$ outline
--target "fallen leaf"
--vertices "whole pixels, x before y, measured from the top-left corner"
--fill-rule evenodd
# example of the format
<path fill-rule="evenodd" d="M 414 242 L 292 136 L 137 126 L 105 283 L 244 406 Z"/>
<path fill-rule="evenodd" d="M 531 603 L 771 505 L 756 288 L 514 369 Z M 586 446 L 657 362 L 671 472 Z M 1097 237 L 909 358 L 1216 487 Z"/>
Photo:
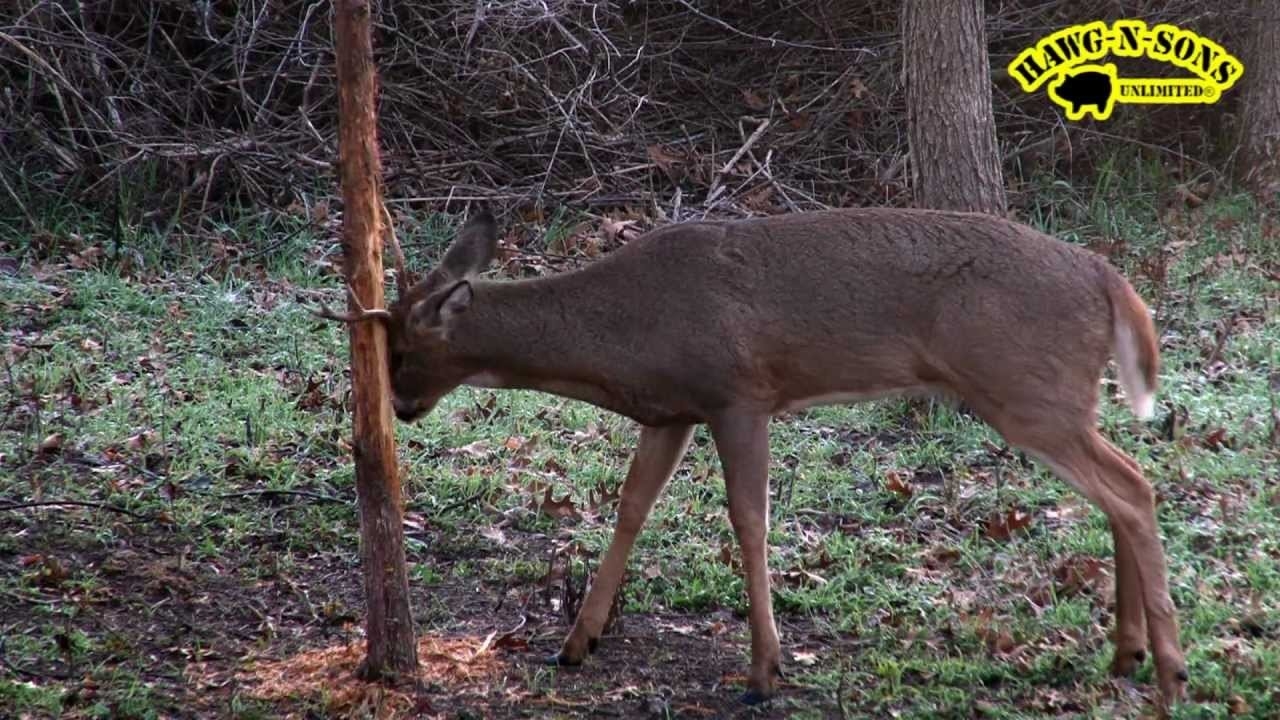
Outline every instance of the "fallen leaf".
<path fill-rule="evenodd" d="M 742 88 L 741 92 L 744 102 L 750 110 L 761 111 L 768 109 L 769 105 L 769 101 L 762 95 L 758 92 L 749 88 Z"/>
<path fill-rule="evenodd" d="M 100 247 L 95 246 L 87 248 L 81 252 L 71 254 L 68 259 L 71 266 L 76 269 L 81 270 L 87 269 L 93 267 L 101 256 L 103 251 Z"/>
<path fill-rule="evenodd" d="M 1251 712 L 1252 708 L 1242 696 L 1238 695 L 1234 695 L 1228 700 L 1227 707 L 1229 715 L 1234 716 L 1242 716 L 1247 715 Z"/>
<path fill-rule="evenodd" d="M 605 238 L 611 242 L 627 242 L 637 237 L 640 233 L 634 228 L 638 223 L 634 220 L 616 220 L 609 217 L 604 217 L 601 222 L 601 230 Z"/>
<path fill-rule="evenodd" d="M 1054 569 L 1054 577 L 1057 584 L 1057 595 L 1064 598 L 1073 596 L 1085 590 L 1094 591 L 1098 583 L 1102 578 L 1105 566 L 1102 560 L 1095 557 L 1076 555 L 1063 561 Z"/>
<path fill-rule="evenodd" d="M 986 523 L 986 536 L 996 540 L 1008 540 L 1013 533 L 1027 528 L 1032 523 L 1032 515 L 1014 509 L 1002 514 L 998 514 L 989 518 Z"/>
<path fill-rule="evenodd" d="M 566 494 L 561 500 L 555 500 L 552 496 L 552 489 L 548 486 L 541 501 L 538 506 L 539 511 L 555 519 L 574 518 L 581 518 L 580 514 L 575 507 L 570 495 Z"/>
<path fill-rule="evenodd" d="M 925 566 L 930 569 L 936 570 L 949 567 L 953 564 L 960 558 L 961 554 L 959 550 L 954 548 L 940 547 L 934 547 L 927 552 L 925 558 Z"/>
<path fill-rule="evenodd" d="M 527 650 L 529 646 L 528 639 L 515 633 L 509 633 L 499 636 L 494 642 L 492 647 L 496 649 L 505 649 L 515 651 L 522 651 Z"/>
<path fill-rule="evenodd" d="M 903 480 L 899 473 L 893 470 L 886 471 L 886 489 L 904 498 L 909 498 L 913 495 L 914 490 L 908 481 Z"/>
<path fill-rule="evenodd" d="M 804 666 L 812 666 L 817 663 L 818 657 L 816 652 L 804 651 L 793 651 L 792 656 L 795 663 Z"/>
<path fill-rule="evenodd" d="M 1210 450 L 1216 451 L 1225 447 L 1230 448 L 1231 444 L 1226 429 L 1220 427 L 1206 435 L 1202 442 L 1203 446 Z"/>
<path fill-rule="evenodd" d="M 685 176 L 686 172 L 684 166 L 685 158 L 668 150 L 661 145 L 655 144 L 647 147 L 647 154 L 651 161 L 664 172 L 673 183 L 679 183 Z"/>
<path fill-rule="evenodd" d="M 620 500 L 620 487 L 613 490 L 607 490 L 603 482 L 599 482 L 596 489 L 600 492 L 598 496 L 594 490 L 588 490 L 588 508 L 594 512 L 599 512 L 604 506 L 613 504 Z"/>
<path fill-rule="evenodd" d="M 126 439 L 125 443 L 128 448 L 132 450 L 143 450 L 153 439 L 154 433 L 149 431 L 145 431 L 134 435 Z"/>
<path fill-rule="evenodd" d="M 860 78 L 852 77 L 847 84 L 848 90 L 854 99 L 861 99 L 869 92 L 869 88 Z"/>
<path fill-rule="evenodd" d="M 788 113 L 787 119 L 788 123 L 794 130 L 801 131 L 809 128 L 812 121 L 811 115 L 807 112 Z"/>
<path fill-rule="evenodd" d="M 489 447 L 487 441 L 483 440 L 476 441 L 447 451 L 447 454 L 455 456 L 465 456 L 478 459 L 485 458 L 489 452 Z"/>
<path fill-rule="evenodd" d="M 410 531 L 417 532 L 423 532 L 427 529 L 428 524 L 425 518 L 422 514 L 413 512 L 407 512 L 402 521 L 404 528 Z"/>
<path fill-rule="evenodd" d="M 39 445 L 39 453 L 43 455 L 55 454 L 61 451 L 64 443 L 64 437 L 62 433 L 54 433 L 47 436 Z"/>

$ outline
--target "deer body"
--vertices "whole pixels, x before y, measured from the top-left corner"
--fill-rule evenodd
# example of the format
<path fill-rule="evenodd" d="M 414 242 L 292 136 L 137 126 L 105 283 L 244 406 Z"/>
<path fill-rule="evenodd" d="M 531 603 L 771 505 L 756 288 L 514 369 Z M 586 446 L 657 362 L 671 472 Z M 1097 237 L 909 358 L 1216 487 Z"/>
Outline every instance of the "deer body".
<path fill-rule="evenodd" d="M 940 392 L 960 397 L 1012 444 L 1026 449 L 1097 504 L 1110 519 L 1116 547 L 1116 673 L 1130 674 L 1152 646 L 1162 692 L 1169 701 L 1181 694 L 1186 675 L 1154 514 L 1153 492 L 1135 463 L 1096 433 L 1097 388 L 1105 363 L 1115 351 L 1127 397 L 1140 414 L 1149 415 L 1158 364 L 1154 330 L 1145 306 L 1127 282 L 1100 257 L 1018 224 L 984 215 L 886 209 L 817 212 L 739 221 L 687 223 L 656 230 L 583 269 L 546 278 L 504 282 L 473 279 L 490 263 L 497 241 L 492 219 L 484 215 L 463 229 L 440 266 L 398 300 L 388 318 L 394 407 L 403 421 L 422 415 L 458 384 L 536 389 L 593 403 L 642 423 L 639 446 L 622 489 L 616 534 L 557 661 L 576 665 L 597 642 L 637 533 L 687 446 L 694 424 L 708 423 L 724 468 L 730 519 L 741 544 L 750 605 L 752 664 L 746 699 L 756 701 L 774 693 L 781 649 L 772 617 L 765 543 L 768 514 L 768 422 L 773 415 L 814 405 L 907 393 Z"/>

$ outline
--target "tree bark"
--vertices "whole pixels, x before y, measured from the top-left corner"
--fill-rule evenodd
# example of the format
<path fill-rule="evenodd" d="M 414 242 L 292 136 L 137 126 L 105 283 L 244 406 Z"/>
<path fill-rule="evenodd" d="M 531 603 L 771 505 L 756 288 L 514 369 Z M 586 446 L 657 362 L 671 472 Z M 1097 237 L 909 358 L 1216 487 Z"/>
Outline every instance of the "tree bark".
<path fill-rule="evenodd" d="M 914 199 L 917 207 L 1005 214 L 1006 200 L 993 116 L 990 74 L 982 0 L 905 0 L 902 13 L 903 69 L 908 115 L 908 135 Z"/>
<path fill-rule="evenodd" d="M 389 391 L 386 331 L 381 321 L 350 323 L 354 438 L 353 450 L 361 528 L 361 550 L 365 577 L 367 654 L 359 673 L 366 679 L 388 678 L 416 670 L 417 660 L 404 551 L 402 494 L 396 461 Z M 343 235 L 346 279 L 353 296 L 366 308 L 384 307 L 381 235 L 381 170 L 377 142 L 376 101 L 376 74 L 372 55 L 369 0 L 339 0 L 335 1 L 337 74 L 339 89 L 339 158 L 343 208 Z"/>
<path fill-rule="evenodd" d="M 1252 0 L 1249 4 L 1249 18 L 1252 30 L 1242 82 L 1244 86 L 1241 116 L 1241 150 L 1238 162 L 1238 177 L 1247 184 L 1263 192 L 1280 192 L 1280 0 Z"/>

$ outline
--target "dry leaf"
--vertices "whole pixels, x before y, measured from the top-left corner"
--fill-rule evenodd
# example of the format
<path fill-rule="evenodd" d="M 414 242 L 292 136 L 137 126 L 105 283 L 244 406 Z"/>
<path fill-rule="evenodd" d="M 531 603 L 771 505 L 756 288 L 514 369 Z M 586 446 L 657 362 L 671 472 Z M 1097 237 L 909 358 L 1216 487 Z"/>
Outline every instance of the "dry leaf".
<path fill-rule="evenodd" d="M 90 247 L 79 253 L 72 253 L 69 257 L 69 262 L 72 267 L 79 270 L 83 270 L 93 267 L 102 254 L 102 250 L 99 246 Z"/>
<path fill-rule="evenodd" d="M 498 545 L 504 546 L 507 545 L 507 538 L 501 529 L 493 526 L 487 526 L 480 530 L 480 536 Z"/>
<path fill-rule="evenodd" d="M 616 220 L 609 217 L 604 217 L 601 222 L 601 230 L 607 240 L 611 242 L 627 242 L 639 236 L 639 232 L 635 228 L 637 222 L 634 220 Z"/>
<path fill-rule="evenodd" d="M 46 437 L 39 445 L 39 454 L 54 454 L 60 452 L 64 443 L 64 437 L 62 433 L 53 433 Z"/>
<path fill-rule="evenodd" d="M 754 90 L 749 88 L 742 88 L 741 92 L 743 97 L 744 102 L 750 110 L 761 111 L 768 109 L 770 104 L 766 97 Z"/>
<path fill-rule="evenodd" d="M 655 144 L 648 146 L 647 151 L 650 160 L 665 173 L 673 183 L 679 183 L 686 175 L 684 167 L 685 158 L 666 149 L 660 145 Z"/>
<path fill-rule="evenodd" d="M 1032 516 L 1015 509 L 1003 514 L 998 514 L 989 518 L 986 523 L 986 536 L 996 540 L 1008 540 L 1013 533 L 1027 528 L 1032 523 Z"/>
<path fill-rule="evenodd" d="M 604 483 L 602 482 L 597 485 L 596 490 L 600 491 L 598 496 L 594 490 L 588 489 L 588 506 L 591 511 L 595 512 L 599 512 L 603 506 L 612 504 L 620 500 L 620 487 L 611 491 L 606 489 Z"/>
<path fill-rule="evenodd" d="M 892 470 L 886 471 L 886 489 L 900 496 L 905 499 L 913 496 L 914 490 L 908 481 L 903 480 L 897 471 Z"/>
<path fill-rule="evenodd" d="M 1210 450 L 1216 451 L 1225 447 L 1230 449 L 1231 445 L 1226 429 L 1220 427 L 1205 436 L 1202 442 L 1203 446 Z"/>
<path fill-rule="evenodd" d="M 1098 581 L 1102 578 L 1105 563 L 1097 558 L 1088 556 L 1074 556 L 1065 560 L 1055 568 L 1054 575 L 1057 586 L 1057 594 L 1061 597 L 1071 597 L 1085 590 L 1094 590 Z"/>
<path fill-rule="evenodd" d="M 555 519 L 574 518 L 580 518 L 580 514 L 575 507 L 570 495 L 566 494 L 561 500 L 555 500 L 552 496 L 552 489 L 548 486 L 541 501 L 538 506 L 539 511 Z"/>
<path fill-rule="evenodd" d="M 125 444 L 128 448 L 135 451 L 144 449 L 153 439 L 154 433 L 150 431 L 146 431 L 133 435 L 126 439 Z"/>
<path fill-rule="evenodd" d="M 447 451 L 447 454 L 454 456 L 465 456 L 478 459 L 482 459 L 489 454 L 489 447 L 487 441 L 483 440 L 476 441 Z"/>
<path fill-rule="evenodd" d="M 817 662 L 818 657 L 816 652 L 804 651 L 794 651 L 792 654 L 792 658 L 795 663 L 804 666 L 814 666 Z"/>
<path fill-rule="evenodd" d="M 807 112 L 788 113 L 787 120 L 788 124 L 795 130 L 800 131 L 808 129 L 812 122 L 811 115 Z"/>
<path fill-rule="evenodd" d="M 848 90 L 852 97 L 859 100 L 863 98 L 870 90 L 867 86 L 860 78 L 854 77 L 849 80 L 847 86 Z"/>
<path fill-rule="evenodd" d="M 1243 716 L 1247 715 L 1251 712 L 1252 708 L 1242 696 L 1238 695 L 1234 695 L 1228 700 L 1227 707 L 1229 715 L 1234 716 Z"/>

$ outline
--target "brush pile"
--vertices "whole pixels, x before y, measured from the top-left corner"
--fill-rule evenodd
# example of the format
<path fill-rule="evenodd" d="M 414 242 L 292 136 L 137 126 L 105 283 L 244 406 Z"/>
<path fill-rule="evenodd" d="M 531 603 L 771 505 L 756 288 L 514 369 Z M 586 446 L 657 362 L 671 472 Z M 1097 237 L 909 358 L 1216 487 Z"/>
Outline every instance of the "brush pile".
<path fill-rule="evenodd" d="M 515 208 L 632 207 L 664 217 L 686 218 L 706 212 L 767 213 L 835 205 L 906 203 L 906 149 L 897 2 L 702 0 L 643 2 L 575 0 L 445 0 L 430 3 L 384 0 L 378 6 L 375 43 L 381 80 L 381 134 L 389 197 L 435 209 L 485 197 Z M 303 196 L 331 196 L 337 124 L 329 3 L 322 0 L 256 0 L 228 3 L 151 0 L 136 2 L 20 0 L 0 20 L 0 205 L 53 193 L 93 207 L 111 207 L 125 196 L 138 212 L 197 224 L 246 204 L 283 208 Z M 1194 0 L 1164 2 L 1041 0 L 987 5 L 999 136 L 1012 177 L 1087 167 L 1091 149 L 1104 142 L 1133 142 L 1181 163 L 1208 163 L 1232 102 L 1174 116 L 1156 106 L 1125 110 L 1107 124 L 1065 127 L 1056 108 L 1041 95 L 1025 96 L 1002 69 L 1019 50 L 1050 31 L 1075 22 L 1131 16 L 1186 25 L 1235 50 L 1245 27 L 1242 0 L 1214 3 L 1212 12 Z"/>

